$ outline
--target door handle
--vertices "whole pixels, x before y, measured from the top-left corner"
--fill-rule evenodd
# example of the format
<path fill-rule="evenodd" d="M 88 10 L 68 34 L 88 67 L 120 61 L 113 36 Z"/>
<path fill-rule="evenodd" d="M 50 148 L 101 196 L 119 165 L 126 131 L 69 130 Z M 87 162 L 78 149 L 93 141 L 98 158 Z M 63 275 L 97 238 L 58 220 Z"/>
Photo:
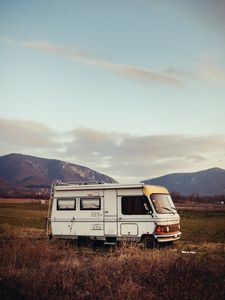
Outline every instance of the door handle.
<path fill-rule="evenodd" d="M 121 220 L 123 218 L 119 217 L 118 216 L 118 220 Z"/>

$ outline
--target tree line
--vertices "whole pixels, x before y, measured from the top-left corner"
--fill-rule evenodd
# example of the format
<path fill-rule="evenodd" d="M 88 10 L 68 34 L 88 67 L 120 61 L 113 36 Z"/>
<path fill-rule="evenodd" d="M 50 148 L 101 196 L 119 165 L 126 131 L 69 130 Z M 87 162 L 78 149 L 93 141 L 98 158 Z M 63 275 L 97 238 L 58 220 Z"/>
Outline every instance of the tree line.
<path fill-rule="evenodd" d="M 184 202 L 188 201 L 193 202 L 210 203 L 224 203 L 225 205 L 225 194 L 223 195 L 205 195 L 205 196 L 197 194 L 198 193 L 193 193 L 189 195 L 182 195 L 172 190 L 171 195 L 174 202 Z"/>

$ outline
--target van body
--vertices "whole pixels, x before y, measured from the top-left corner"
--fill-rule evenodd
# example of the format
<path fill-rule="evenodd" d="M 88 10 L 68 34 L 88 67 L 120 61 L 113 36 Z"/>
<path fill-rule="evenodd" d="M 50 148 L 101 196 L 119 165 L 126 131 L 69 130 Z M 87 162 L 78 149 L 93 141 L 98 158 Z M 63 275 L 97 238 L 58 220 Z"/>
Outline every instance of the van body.
<path fill-rule="evenodd" d="M 115 243 L 121 240 L 144 242 L 146 247 L 152 248 L 159 243 L 171 242 L 179 239 L 181 234 L 180 229 L 180 218 L 167 189 L 160 186 L 147 185 L 143 183 L 133 184 L 84 184 L 62 183 L 57 181 L 52 188 L 52 199 L 50 203 L 49 211 L 51 228 L 51 236 L 55 238 L 66 238 L 78 240 L 83 238 L 87 238 L 91 241 L 101 241 L 107 244 Z"/>

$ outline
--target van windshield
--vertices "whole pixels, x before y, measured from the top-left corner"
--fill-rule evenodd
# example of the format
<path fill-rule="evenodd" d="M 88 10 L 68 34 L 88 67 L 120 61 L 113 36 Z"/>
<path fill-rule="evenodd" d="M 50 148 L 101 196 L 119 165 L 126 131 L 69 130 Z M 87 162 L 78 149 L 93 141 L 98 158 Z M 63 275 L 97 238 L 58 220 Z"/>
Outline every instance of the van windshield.
<path fill-rule="evenodd" d="M 174 206 L 171 196 L 168 194 L 151 194 L 150 197 L 155 209 L 157 213 L 162 214 L 167 214 L 174 213 L 176 212 L 176 208 Z"/>

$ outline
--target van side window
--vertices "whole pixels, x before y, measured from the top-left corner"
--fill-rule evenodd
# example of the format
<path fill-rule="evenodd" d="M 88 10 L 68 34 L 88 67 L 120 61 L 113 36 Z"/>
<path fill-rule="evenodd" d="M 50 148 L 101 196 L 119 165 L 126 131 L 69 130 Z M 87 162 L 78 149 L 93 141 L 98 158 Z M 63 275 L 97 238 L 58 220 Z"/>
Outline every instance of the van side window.
<path fill-rule="evenodd" d="M 80 210 L 101 210 L 101 203 L 100 198 L 81 198 L 80 201 Z"/>
<path fill-rule="evenodd" d="M 122 204 L 122 214 L 127 215 L 143 215 L 147 214 L 152 210 L 149 203 L 148 198 L 145 196 L 124 196 L 121 198 Z"/>
<path fill-rule="evenodd" d="M 57 210 L 76 210 L 76 200 L 75 198 L 71 199 L 73 198 L 58 198 L 57 201 Z"/>

